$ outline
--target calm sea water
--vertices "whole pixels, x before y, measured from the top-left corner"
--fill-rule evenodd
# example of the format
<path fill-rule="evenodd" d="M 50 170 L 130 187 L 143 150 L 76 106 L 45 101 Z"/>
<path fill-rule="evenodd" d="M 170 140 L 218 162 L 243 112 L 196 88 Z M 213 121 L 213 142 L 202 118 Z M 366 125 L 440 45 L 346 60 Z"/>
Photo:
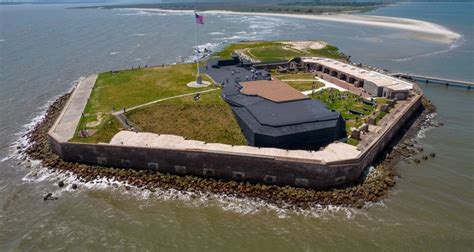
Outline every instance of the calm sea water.
<path fill-rule="evenodd" d="M 14 152 L 22 133 L 41 115 L 48 103 L 71 88 L 79 77 L 92 73 L 135 66 L 176 62 L 180 55 L 185 61 L 191 57 L 193 40 L 193 16 L 179 14 L 162 14 L 128 10 L 71 10 L 62 5 L 0 6 L 0 250 L 93 250 L 106 249 L 137 250 L 332 250 L 472 250 L 474 246 L 473 167 L 471 158 L 474 148 L 472 130 L 474 123 L 474 93 L 462 89 L 423 85 L 424 93 L 439 107 L 435 120 L 446 123 L 443 127 L 425 130 L 419 134 L 419 139 L 427 152 L 437 152 L 436 158 L 417 165 L 401 162 L 396 165 L 402 175 L 391 196 L 385 201 L 361 210 L 337 208 L 311 210 L 303 212 L 285 211 L 257 201 L 213 196 L 192 198 L 177 192 L 165 191 L 152 194 L 135 190 L 127 191 L 108 186 L 104 183 L 81 185 L 78 191 L 58 189 L 55 183 L 58 176 L 41 169 L 39 178 L 31 176 L 29 168 L 19 164 Z M 464 36 L 458 43 L 447 45 L 414 39 L 411 34 L 395 30 L 335 23 L 285 18 L 214 15 L 206 16 L 206 25 L 200 27 L 200 43 L 209 48 L 218 48 L 229 42 L 247 39 L 321 39 L 337 45 L 355 61 L 389 69 L 473 81 L 474 57 L 473 13 L 474 7 L 472 3 L 420 3 L 402 4 L 374 11 L 370 14 L 422 19 L 444 25 Z M 53 192 L 61 197 L 57 201 L 43 202 L 42 197 L 46 192 Z"/>

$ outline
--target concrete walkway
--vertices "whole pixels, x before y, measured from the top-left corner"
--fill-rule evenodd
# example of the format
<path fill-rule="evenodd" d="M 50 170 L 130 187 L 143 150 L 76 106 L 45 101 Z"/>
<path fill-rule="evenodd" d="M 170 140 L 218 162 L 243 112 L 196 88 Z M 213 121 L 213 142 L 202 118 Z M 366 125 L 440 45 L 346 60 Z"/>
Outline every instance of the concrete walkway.
<path fill-rule="evenodd" d="M 355 94 L 361 93 L 354 87 L 350 87 L 348 84 L 348 88 L 353 89 L 355 90 L 349 90 L 337 84 L 332 83 L 326 80 L 316 77 L 315 76 L 315 80 L 323 83 L 325 85 L 324 86 L 317 89 L 313 90 L 302 91 L 303 94 L 307 95 L 311 95 L 313 92 L 316 93 L 324 89 L 332 88 L 341 91 L 341 92 L 348 91 L 352 93 L 357 93 Z M 306 79 L 291 79 L 289 80 L 283 80 L 286 82 L 309 81 L 313 81 L 312 80 Z M 362 97 L 365 99 L 370 100 L 371 97 L 367 94 L 362 93 Z M 358 91 L 353 91 L 356 90 Z"/>
<path fill-rule="evenodd" d="M 212 89 L 201 91 L 174 96 L 161 99 L 150 102 L 126 109 L 126 113 L 127 112 L 140 108 L 154 104 L 160 102 L 172 99 L 178 98 L 200 94 L 217 90 L 220 88 L 214 88 L 216 89 Z M 114 115 L 116 119 L 120 122 L 125 129 L 131 130 L 137 132 L 139 131 L 137 127 L 126 117 L 125 112 L 124 110 L 118 110 L 120 111 L 113 112 L 112 115 Z"/>
<path fill-rule="evenodd" d="M 201 94 L 211 92 L 217 90 L 219 90 L 219 88 L 213 88 L 215 89 L 210 89 L 196 92 L 179 95 L 170 97 L 168 97 L 153 101 L 139 105 L 130 108 L 126 108 L 127 113 L 129 111 L 131 111 L 140 108 L 155 104 L 156 103 L 172 99 L 195 95 L 197 94 Z M 116 116 L 124 113 L 123 109 L 118 111 L 111 113 Z"/>
<path fill-rule="evenodd" d="M 344 91 L 348 91 L 348 90 L 344 88 L 334 84 L 328 81 L 315 77 L 314 81 L 318 81 L 324 84 L 324 86 L 316 89 L 314 91 L 315 93 L 320 91 L 324 89 L 333 88 L 343 92 Z M 293 82 L 308 81 L 313 81 L 313 79 L 290 79 L 288 80 L 282 80 L 285 82 Z M 307 91 L 303 91 L 302 93 L 306 95 L 308 95 L 312 94 L 313 90 L 309 90 Z"/>
<path fill-rule="evenodd" d="M 98 75 L 94 74 L 80 80 L 71 96 L 63 110 L 53 126 L 50 131 L 50 134 L 54 135 L 57 140 L 61 142 L 66 142 L 73 138 L 77 127 L 82 116 L 82 114 L 88 101 L 89 97 L 94 86 Z"/>

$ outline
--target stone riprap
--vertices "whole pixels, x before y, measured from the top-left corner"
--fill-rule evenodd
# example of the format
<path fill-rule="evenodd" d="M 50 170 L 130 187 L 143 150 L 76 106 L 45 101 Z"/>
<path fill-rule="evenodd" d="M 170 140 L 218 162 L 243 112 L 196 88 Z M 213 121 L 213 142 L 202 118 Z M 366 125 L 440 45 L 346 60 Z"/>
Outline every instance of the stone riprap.
<path fill-rule="evenodd" d="M 64 109 L 49 132 L 49 138 L 53 151 L 65 161 L 76 162 L 111 167 L 119 167 L 149 170 L 182 175 L 192 175 L 227 180 L 248 181 L 254 183 L 263 183 L 282 186 L 286 185 L 322 189 L 355 182 L 362 174 L 365 168 L 375 160 L 420 105 L 422 95 L 421 90 L 405 102 L 398 105 L 386 120 L 373 131 L 362 137 L 364 146 L 358 148 L 342 143 L 334 143 L 330 144 L 320 151 L 288 150 L 269 148 L 262 148 L 247 146 L 236 146 L 214 143 L 205 143 L 200 141 L 188 140 L 178 136 L 161 135 L 123 131 L 114 136 L 110 143 L 102 144 L 92 144 L 74 143 L 66 141 L 74 136 L 74 130 L 78 124 L 83 110 L 87 102 L 86 94 L 90 94 L 96 75 L 88 77 L 81 81 L 69 100 Z"/>

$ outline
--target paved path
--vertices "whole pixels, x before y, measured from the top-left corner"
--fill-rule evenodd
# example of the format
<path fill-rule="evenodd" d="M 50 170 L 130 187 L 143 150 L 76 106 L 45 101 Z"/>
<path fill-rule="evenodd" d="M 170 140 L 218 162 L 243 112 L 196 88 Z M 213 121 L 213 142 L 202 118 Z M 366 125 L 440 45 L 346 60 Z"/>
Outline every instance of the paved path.
<path fill-rule="evenodd" d="M 340 91 L 348 91 L 348 90 L 340 86 L 334 84 L 328 81 L 315 77 L 314 81 L 318 81 L 324 84 L 324 86 L 316 89 L 314 91 L 315 93 L 320 91 L 324 89 L 332 88 L 336 89 Z M 313 79 L 290 79 L 288 80 L 282 80 L 285 82 L 289 82 L 308 81 L 313 81 Z M 306 95 L 309 95 L 313 93 L 313 90 L 309 90 L 301 92 Z"/>
<path fill-rule="evenodd" d="M 125 129 L 132 131 L 138 132 L 138 130 L 136 126 L 131 122 L 128 119 L 125 115 L 125 114 L 121 113 L 123 114 L 114 115 L 117 119 L 122 125 Z"/>
<path fill-rule="evenodd" d="M 215 89 L 211 89 L 189 93 L 175 96 L 169 97 L 164 98 L 146 103 L 129 108 L 126 108 L 127 113 L 129 111 L 130 111 L 143 107 L 147 106 L 160 102 L 172 99 L 184 97 L 199 94 L 201 94 L 214 91 L 217 90 L 219 90 L 219 88 L 213 88 Z M 117 115 L 123 114 L 124 113 L 123 109 L 118 111 L 111 113 L 116 116 Z"/>
<path fill-rule="evenodd" d="M 66 142 L 73 138 L 77 127 L 82 116 L 82 114 L 87 103 L 93 87 L 94 87 L 97 78 L 97 74 L 94 74 L 80 80 L 63 110 L 61 114 L 53 126 L 50 131 L 58 141 L 62 142 Z"/>

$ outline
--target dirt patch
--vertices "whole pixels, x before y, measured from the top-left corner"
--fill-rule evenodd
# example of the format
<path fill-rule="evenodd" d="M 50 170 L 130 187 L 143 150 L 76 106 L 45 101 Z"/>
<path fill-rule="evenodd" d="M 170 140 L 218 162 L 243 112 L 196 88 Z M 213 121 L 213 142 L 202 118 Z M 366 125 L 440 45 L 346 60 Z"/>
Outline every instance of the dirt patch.
<path fill-rule="evenodd" d="M 289 48 L 294 49 L 301 51 L 305 51 L 309 49 L 320 50 L 318 49 L 323 49 L 327 44 L 327 43 L 320 41 L 291 41 L 287 42 L 282 42 L 282 44 L 284 44 L 288 46 Z"/>

